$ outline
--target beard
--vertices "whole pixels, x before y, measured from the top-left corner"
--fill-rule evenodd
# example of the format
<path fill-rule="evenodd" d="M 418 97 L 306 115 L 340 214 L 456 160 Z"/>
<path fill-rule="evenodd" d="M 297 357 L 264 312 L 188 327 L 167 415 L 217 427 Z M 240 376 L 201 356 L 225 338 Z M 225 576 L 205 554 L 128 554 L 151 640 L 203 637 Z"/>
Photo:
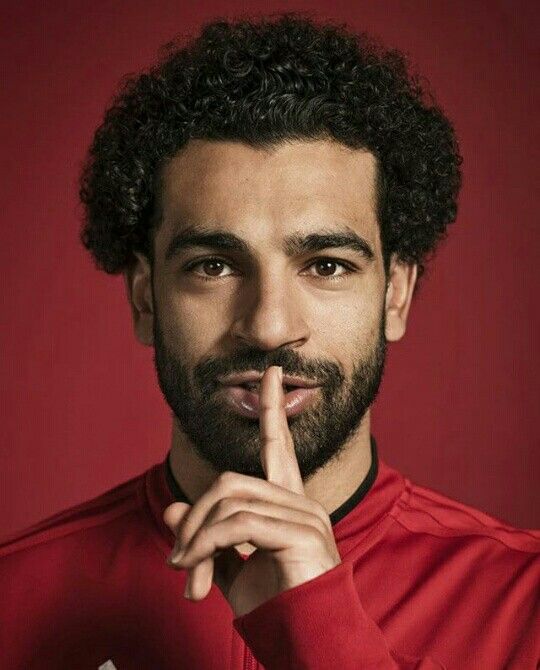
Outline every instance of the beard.
<path fill-rule="evenodd" d="M 241 349 L 226 357 L 210 357 L 202 360 L 191 369 L 166 345 L 157 312 L 154 316 L 154 361 L 160 388 L 180 427 L 190 441 L 195 453 L 217 473 L 232 471 L 266 480 L 260 456 L 261 446 L 258 421 L 238 415 L 230 408 L 220 392 L 224 388 L 216 379 L 221 376 L 253 370 L 263 373 L 270 365 L 282 366 L 284 375 L 293 375 L 316 381 L 320 384 L 319 395 L 301 414 L 287 418 L 302 479 L 305 482 L 330 461 L 338 457 L 359 426 L 366 412 L 375 399 L 382 379 L 386 354 L 385 313 L 383 309 L 377 334 L 367 351 L 357 357 L 351 377 L 347 380 L 335 362 L 322 359 L 303 360 L 292 348 L 277 349 L 270 352 L 252 348 Z"/>

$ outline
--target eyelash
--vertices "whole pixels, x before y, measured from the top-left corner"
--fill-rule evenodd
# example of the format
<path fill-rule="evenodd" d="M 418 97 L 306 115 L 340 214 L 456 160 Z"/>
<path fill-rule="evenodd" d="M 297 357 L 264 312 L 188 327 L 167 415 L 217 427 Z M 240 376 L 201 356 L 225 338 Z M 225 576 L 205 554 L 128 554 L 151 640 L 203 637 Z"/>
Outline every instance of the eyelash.
<path fill-rule="evenodd" d="M 333 280 L 331 281 L 341 280 L 353 273 L 358 271 L 350 264 L 340 260 L 330 257 L 319 257 L 310 263 L 307 267 L 311 267 L 317 263 L 323 261 L 329 261 L 337 265 L 341 265 L 346 271 L 340 275 L 319 276 L 315 275 L 311 275 L 313 278 L 321 280 Z M 197 266 L 207 262 L 216 261 L 229 266 L 231 264 L 218 257 L 209 257 L 194 261 L 185 267 L 185 272 L 190 272 Z M 197 275 L 198 278 L 204 281 L 214 281 L 224 279 L 225 277 L 216 276 L 214 277 L 201 275 Z"/>

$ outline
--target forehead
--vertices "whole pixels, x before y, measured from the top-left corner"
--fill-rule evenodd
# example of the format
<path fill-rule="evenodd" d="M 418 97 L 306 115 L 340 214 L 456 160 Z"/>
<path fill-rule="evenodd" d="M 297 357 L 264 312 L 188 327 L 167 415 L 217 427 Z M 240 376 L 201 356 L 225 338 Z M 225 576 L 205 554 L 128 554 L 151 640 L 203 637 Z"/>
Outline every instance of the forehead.
<path fill-rule="evenodd" d="M 241 235 L 249 235 L 254 242 L 287 235 L 292 230 L 347 225 L 359 231 L 376 246 L 378 235 L 376 216 L 376 161 L 373 155 L 365 150 L 351 149 L 331 140 L 295 141 L 280 144 L 270 149 L 255 148 L 240 142 L 224 141 L 191 140 L 163 169 L 161 198 L 162 218 L 159 234 L 163 241 L 184 227 L 200 223 Z"/>

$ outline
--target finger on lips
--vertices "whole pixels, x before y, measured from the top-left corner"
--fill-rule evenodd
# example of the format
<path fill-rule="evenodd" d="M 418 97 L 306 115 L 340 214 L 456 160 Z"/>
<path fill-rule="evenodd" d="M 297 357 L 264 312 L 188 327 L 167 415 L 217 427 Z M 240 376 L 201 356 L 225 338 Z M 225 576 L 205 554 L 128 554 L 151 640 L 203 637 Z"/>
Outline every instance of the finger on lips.
<path fill-rule="evenodd" d="M 294 449 L 294 443 L 288 426 L 284 403 L 284 396 L 282 384 L 282 368 L 275 366 L 271 366 L 262 377 L 260 392 L 261 396 L 259 421 L 260 425 L 261 453 L 261 461 L 267 480 L 300 494 L 304 493 L 303 484 Z"/>
<path fill-rule="evenodd" d="M 164 520 L 178 538 L 168 561 L 172 567 L 183 567 L 189 570 L 185 596 L 205 597 L 211 588 L 214 575 L 214 558 L 225 551 L 235 551 L 235 545 L 249 542 L 262 549 L 278 550 L 286 547 L 291 537 L 297 545 L 302 544 L 302 537 L 307 542 L 313 541 L 313 533 L 319 538 L 329 531 L 329 522 L 323 510 L 314 509 L 312 501 L 306 498 L 285 411 L 281 368 L 274 366 L 265 371 L 261 379 L 260 398 L 259 432 L 261 441 L 261 461 L 267 478 L 263 480 L 232 472 L 222 473 L 204 495 L 191 506 L 176 502 L 165 511 Z"/>

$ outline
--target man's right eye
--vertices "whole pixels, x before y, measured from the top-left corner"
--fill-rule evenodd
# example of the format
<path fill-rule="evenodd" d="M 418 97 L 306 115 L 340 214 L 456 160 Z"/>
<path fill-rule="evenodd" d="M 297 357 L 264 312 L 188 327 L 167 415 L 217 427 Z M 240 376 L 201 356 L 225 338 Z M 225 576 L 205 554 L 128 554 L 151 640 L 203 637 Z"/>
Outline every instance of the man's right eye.
<path fill-rule="evenodd" d="M 233 273 L 229 264 L 218 258 L 206 258 L 208 259 L 199 260 L 190 264 L 186 267 L 186 271 L 191 272 L 203 280 L 208 280 L 219 279 L 223 277 L 229 276 Z M 223 274 L 223 270 L 229 268 L 230 271 Z M 199 272 L 195 270 L 199 268 Z"/>

